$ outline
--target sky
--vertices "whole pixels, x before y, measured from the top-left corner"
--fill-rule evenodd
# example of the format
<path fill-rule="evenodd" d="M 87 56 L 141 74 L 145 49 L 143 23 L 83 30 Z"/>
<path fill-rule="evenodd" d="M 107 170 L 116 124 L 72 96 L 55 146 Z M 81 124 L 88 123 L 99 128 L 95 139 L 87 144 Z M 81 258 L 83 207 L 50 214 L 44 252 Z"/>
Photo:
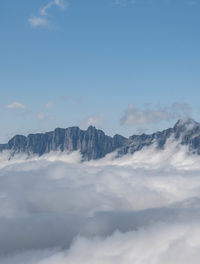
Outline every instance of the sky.
<path fill-rule="evenodd" d="M 22 0 L 2 0 L 0 6 L 0 117 L 1 123 L 0 142 L 4 143 L 15 134 L 26 134 L 34 132 L 43 132 L 59 127 L 79 126 L 85 130 L 89 125 L 93 125 L 104 130 L 107 134 L 112 135 L 119 133 L 126 136 L 142 132 L 149 132 L 171 126 L 180 118 L 190 116 L 200 122 L 199 88 L 200 78 L 200 33 L 200 0 L 67 0 L 36 0 L 32 1 Z"/>

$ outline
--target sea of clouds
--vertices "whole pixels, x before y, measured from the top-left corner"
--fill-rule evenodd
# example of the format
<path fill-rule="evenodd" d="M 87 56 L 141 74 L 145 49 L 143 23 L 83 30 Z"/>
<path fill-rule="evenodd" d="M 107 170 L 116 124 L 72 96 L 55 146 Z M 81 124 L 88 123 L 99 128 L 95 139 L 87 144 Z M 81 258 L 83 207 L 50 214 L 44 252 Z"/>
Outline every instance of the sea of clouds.
<path fill-rule="evenodd" d="M 158 151 L 154 146 L 146 148 L 132 155 L 127 155 L 117 159 L 113 153 L 98 161 L 81 162 L 80 152 L 66 153 L 52 153 L 39 157 L 28 157 L 19 154 L 9 160 L 9 152 L 0 156 L 0 264 L 84 264 L 172 264 L 199 263 L 200 257 L 200 157 L 196 155 L 188 155 L 185 147 L 177 147 L 177 143 L 169 141 L 165 149 Z"/>

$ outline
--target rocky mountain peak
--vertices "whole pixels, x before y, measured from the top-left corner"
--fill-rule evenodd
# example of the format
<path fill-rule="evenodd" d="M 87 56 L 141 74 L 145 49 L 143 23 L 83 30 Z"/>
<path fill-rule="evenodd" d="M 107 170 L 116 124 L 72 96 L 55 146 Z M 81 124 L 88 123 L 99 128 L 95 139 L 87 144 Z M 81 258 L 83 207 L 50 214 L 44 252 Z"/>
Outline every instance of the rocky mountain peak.
<path fill-rule="evenodd" d="M 110 152 L 117 151 L 117 157 L 129 153 L 133 153 L 142 149 L 142 148 L 150 146 L 154 144 L 157 148 L 162 149 L 168 144 L 168 139 L 171 138 L 177 140 L 178 144 L 187 145 L 189 150 L 192 153 L 200 154 L 200 124 L 192 119 L 190 118 L 185 118 L 177 121 L 173 128 L 171 128 L 151 134 L 133 135 L 128 138 L 128 139 L 118 134 L 113 137 L 107 135 L 101 130 L 97 129 L 93 126 L 89 126 L 87 130 L 82 130 L 78 127 L 61 128 L 57 128 L 53 131 L 44 133 L 30 134 L 27 136 L 17 135 L 15 136 L 5 144 L 0 144 L 0 151 L 9 150 L 12 156 L 16 153 L 26 153 L 27 155 L 34 154 L 40 156 L 51 151 L 65 151 L 70 152 L 79 150 L 84 160 L 98 159 L 103 157 Z"/>
<path fill-rule="evenodd" d="M 182 130 L 184 129 L 191 130 L 196 127 L 199 127 L 200 125 L 200 123 L 196 122 L 194 119 L 190 118 L 181 118 L 183 119 L 179 119 L 174 126 L 174 129 L 182 129 Z"/>

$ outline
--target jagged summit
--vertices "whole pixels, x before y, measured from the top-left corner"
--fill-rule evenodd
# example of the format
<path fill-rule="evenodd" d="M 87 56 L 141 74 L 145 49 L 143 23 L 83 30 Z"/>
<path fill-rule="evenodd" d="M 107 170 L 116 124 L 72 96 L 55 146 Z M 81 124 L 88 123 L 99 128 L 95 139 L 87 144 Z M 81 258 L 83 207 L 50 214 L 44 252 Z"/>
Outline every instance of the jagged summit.
<path fill-rule="evenodd" d="M 186 117 L 188 118 L 184 118 L 180 119 L 175 123 L 174 128 L 179 128 L 181 127 L 185 129 L 187 128 L 187 130 L 190 129 L 192 129 L 197 126 L 200 126 L 200 123 L 196 122 L 194 119 L 190 118 Z"/>
<path fill-rule="evenodd" d="M 82 130 L 78 127 L 61 128 L 57 128 L 53 131 L 44 133 L 30 134 L 28 136 L 16 135 L 5 144 L 0 144 L 0 151 L 7 150 L 11 151 L 11 155 L 15 155 L 17 153 L 35 154 L 40 156 L 51 151 L 66 151 L 70 152 L 79 150 L 82 155 L 84 160 L 98 159 L 103 157 L 110 152 L 117 151 L 117 157 L 128 153 L 132 153 L 150 145 L 155 144 L 160 149 L 164 148 L 167 143 L 167 140 L 171 137 L 182 145 L 187 145 L 190 152 L 200 154 L 200 124 L 192 119 L 190 118 L 185 118 L 177 121 L 173 128 L 171 128 L 151 134 L 133 135 L 127 138 L 117 134 L 113 137 L 108 136 L 101 130 L 97 129 L 93 126 L 89 126 L 87 130 Z"/>
<path fill-rule="evenodd" d="M 36 154 L 40 156 L 51 151 L 67 151 L 71 152 L 79 149 L 83 157 L 86 160 L 96 159 L 104 157 L 106 154 L 111 152 L 123 146 L 127 140 L 124 136 L 117 135 L 113 137 L 108 136 L 101 130 L 97 129 L 93 126 L 89 126 L 87 130 L 82 130 L 78 127 L 61 128 L 57 128 L 53 131 L 48 132 L 44 133 L 30 134 L 26 137 L 27 136 L 18 135 L 14 136 L 7 144 L 0 144 L 0 151 L 6 150 L 10 150 L 12 154 L 19 153 Z"/>

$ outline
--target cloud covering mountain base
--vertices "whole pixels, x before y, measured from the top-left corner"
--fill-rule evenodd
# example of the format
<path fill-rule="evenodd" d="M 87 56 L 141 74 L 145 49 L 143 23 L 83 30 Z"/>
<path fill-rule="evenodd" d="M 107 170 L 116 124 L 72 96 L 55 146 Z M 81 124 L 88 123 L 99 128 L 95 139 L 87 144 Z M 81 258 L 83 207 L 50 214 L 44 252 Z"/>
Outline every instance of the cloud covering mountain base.
<path fill-rule="evenodd" d="M 80 163 L 81 157 L 77 151 L 70 154 L 52 153 L 39 157 L 27 158 L 23 156 L 16 156 L 8 162 L 6 153 L 0 156 L 0 263 L 5 264 L 17 263 L 24 264 L 61 264 L 65 263 L 72 264 L 87 263 L 95 264 L 130 263 L 147 264 L 199 263 L 200 251 L 200 157 L 195 155 L 189 156 L 186 148 L 182 147 L 177 148 L 177 143 L 169 142 L 165 150 L 155 150 L 153 146 L 142 150 L 132 155 L 127 155 L 118 159 L 114 159 L 114 154 L 107 155 L 104 159 Z"/>

